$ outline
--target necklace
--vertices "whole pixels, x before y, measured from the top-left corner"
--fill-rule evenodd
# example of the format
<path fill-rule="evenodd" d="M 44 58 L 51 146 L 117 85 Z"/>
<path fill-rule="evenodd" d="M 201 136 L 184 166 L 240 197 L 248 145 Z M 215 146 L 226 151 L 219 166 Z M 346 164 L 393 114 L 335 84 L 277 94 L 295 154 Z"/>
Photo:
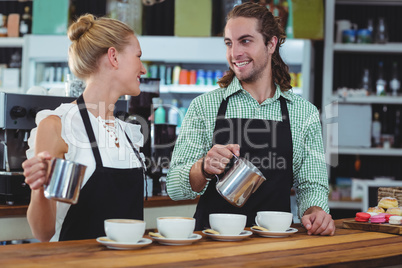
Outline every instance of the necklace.
<path fill-rule="evenodd" d="M 108 136 L 113 139 L 116 146 L 117 147 L 119 148 L 119 138 L 117 132 L 116 124 L 116 120 L 115 119 L 111 120 L 105 120 L 100 117 L 98 117 L 98 120 L 102 125 L 108 133 Z"/>

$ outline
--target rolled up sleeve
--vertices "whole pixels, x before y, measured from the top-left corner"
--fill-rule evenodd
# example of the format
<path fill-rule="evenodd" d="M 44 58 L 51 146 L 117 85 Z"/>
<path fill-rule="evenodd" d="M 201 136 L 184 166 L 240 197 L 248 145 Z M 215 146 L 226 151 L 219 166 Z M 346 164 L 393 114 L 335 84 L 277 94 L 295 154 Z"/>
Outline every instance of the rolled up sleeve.
<path fill-rule="evenodd" d="M 169 196 L 174 200 L 194 199 L 205 191 L 206 187 L 199 193 L 192 191 L 189 179 L 190 170 L 194 163 L 204 156 L 211 147 L 211 139 L 207 139 L 211 132 L 211 126 L 207 126 L 201 103 L 198 103 L 195 98 L 191 103 L 183 121 L 179 135 L 172 155 L 172 159 L 167 177 L 167 191 Z"/>
<path fill-rule="evenodd" d="M 327 169 L 326 170 L 325 156 L 323 146 L 321 127 L 318 110 L 315 109 L 306 119 L 303 127 L 304 137 L 302 147 L 302 160 L 300 168 L 294 172 L 294 184 L 296 191 L 296 196 L 298 208 L 298 215 L 301 218 L 307 209 L 313 206 L 318 206 L 328 213 L 329 213 L 328 200 L 329 189 Z"/>

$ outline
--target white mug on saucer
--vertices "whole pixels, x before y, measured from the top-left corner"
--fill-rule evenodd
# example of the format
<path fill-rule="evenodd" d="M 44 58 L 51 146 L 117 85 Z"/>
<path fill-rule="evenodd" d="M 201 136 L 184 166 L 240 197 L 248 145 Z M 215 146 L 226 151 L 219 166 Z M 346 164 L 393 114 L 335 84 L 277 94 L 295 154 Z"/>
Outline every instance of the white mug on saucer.
<path fill-rule="evenodd" d="M 239 214 L 228 214 L 214 213 L 209 215 L 209 221 L 211 228 L 212 229 L 216 231 L 221 235 L 234 235 L 232 236 L 239 235 L 243 231 L 246 225 L 247 217 L 247 216 Z"/>
<path fill-rule="evenodd" d="M 108 219 L 104 221 L 105 233 L 109 239 L 122 243 L 137 243 L 143 236 L 145 232 L 145 228 L 146 224 L 143 220 L 125 219 Z"/>
<path fill-rule="evenodd" d="M 188 217 L 157 217 L 157 228 L 159 233 L 166 238 L 173 239 L 186 239 L 190 237 L 193 233 L 195 228 L 195 219 Z"/>
<path fill-rule="evenodd" d="M 288 212 L 272 211 L 258 211 L 255 220 L 258 226 L 263 227 L 273 232 L 285 232 L 290 226 L 292 222 L 293 216 L 293 214 Z"/>

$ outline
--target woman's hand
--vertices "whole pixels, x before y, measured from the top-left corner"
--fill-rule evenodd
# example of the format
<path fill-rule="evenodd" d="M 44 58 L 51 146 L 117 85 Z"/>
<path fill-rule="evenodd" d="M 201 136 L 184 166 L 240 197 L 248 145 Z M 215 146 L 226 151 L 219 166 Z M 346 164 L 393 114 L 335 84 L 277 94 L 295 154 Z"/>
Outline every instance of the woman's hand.
<path fill-rule="evenodd" d="M 32 190 L 40 189 L 44 184 L 47 184 L 48 180 L 48 174 L 49 160 L 53 157 L 47 151 L 43 151 L 35 156 L 23 162 L 22 166 L 24 170 L 25 182 L 29 185 Z"/>

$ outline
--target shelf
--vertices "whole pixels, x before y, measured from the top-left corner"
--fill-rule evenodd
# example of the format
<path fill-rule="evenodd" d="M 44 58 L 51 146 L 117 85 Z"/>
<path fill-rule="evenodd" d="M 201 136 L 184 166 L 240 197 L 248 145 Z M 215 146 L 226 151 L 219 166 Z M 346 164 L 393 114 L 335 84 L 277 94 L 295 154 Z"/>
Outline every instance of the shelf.
<path fill-rule="evenodd" d="M 328 205 L 330 209 L 352 209 L 361 210 L 362 208 L 362 201 L 330 201 L 332 200 L 328 201 Z"/>
<path fill-rule="evenodd" d="M 398 43 L 376 44 L 347 44 L 335 43 L 333 46 L 333 50 L 336 52 L 341 52 L 362 53 L 402 53 L 402 43 Z"/>
<path fill-rule="evenodd" d="M 0 47 L 23 47 L 24 43 L 24 39 L 21 37 L 0 37 Z"/>
<path fill-rule="evenodd" d="M 347 147 L 343 147 L 335 148 L 337 147 L 333 147 L 331 148 L 330 149 L 330 153 L 333 154 L 354 155 L 363 155 L 384 156 L 402 156 L 402 149 L 392 148 L 388 149 L 380 148 L 365 148 Z"/>
<path fill-rule="evenodd" d="M 160 36 L 137 36 L 142 50 L 142 55 L 141 59 L 144 61 L 158 61 L 184 63 L 207 63 L 226 64 L 226 48 L 224 42 L 223 37 L 182 37 Z"/>
<path fill-rule="evenodd" d="M 394 96 L 374 96 L 356 97 L 352 97 L 342 98 L 334 96 L 331 98 L 331 102 L 345 103 L 366 104 L 402 104 L 402 96 L 392 97 Z"/>
<path fill-rule="evenodd" d="M 48 89 L 53 88 L 65 88 L 65 82 L 40 82 L 39 85 L 43 87 Z"/>
<path fill-rule="evenodd" d="M 218 88 L 220 86 L 216 85 L 210 86 L 190 85 L 161 85 L 160 88 L 160 93 L 179 93 L 198 94 L 205 93 L 213 90 Z"/>
<path fill-rule="evenodd" d="M 336 4 L 351 5 L 391 5 L 395 6 L 402 5 L 402 2 L 399 0 L 336 0 Z"/>

